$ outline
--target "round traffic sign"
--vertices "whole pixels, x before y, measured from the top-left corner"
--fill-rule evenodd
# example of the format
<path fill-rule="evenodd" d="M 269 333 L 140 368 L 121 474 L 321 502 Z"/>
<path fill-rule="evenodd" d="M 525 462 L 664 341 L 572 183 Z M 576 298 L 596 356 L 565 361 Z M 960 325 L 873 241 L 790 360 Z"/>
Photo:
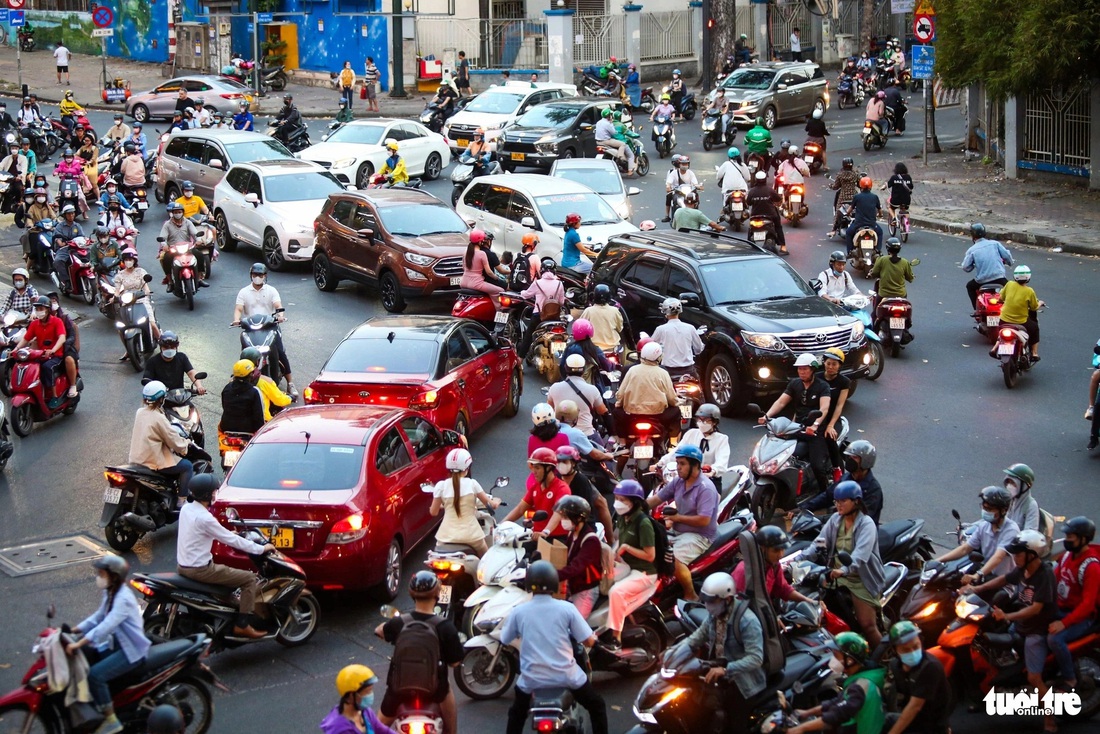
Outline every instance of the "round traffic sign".
<path fill-rule="evenodd" d="M 925 14 L 917 14 L 914 18 L 914 22 L 913 27 L 915 36 L 920 42 L 925 43 L 931 41 L 935 34 L 933 16 Z"/>
<path fill-rule="evenodd" d="M 26 0 L 8 0 L 8 8 L 18 10 L 24 8 Z"/>
<path fill-rule="evenodd" d="M 110 26 L 113 21 L 113 13 L 110 7 L 104 6 L 100 6 L 96 7 L 92 14 L 92 19 L 95 26 L 99 28 L 105 28 Z"/>

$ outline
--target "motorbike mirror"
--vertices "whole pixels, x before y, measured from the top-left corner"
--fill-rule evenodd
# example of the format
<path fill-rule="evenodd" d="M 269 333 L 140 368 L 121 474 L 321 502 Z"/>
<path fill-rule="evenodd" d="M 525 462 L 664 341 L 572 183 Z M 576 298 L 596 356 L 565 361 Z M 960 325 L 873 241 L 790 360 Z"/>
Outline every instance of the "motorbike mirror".
<path fill-rule="evenodd" d="M 240 517 L 238 512 L 233 508 L 228 508 L 225 513 L 226 520 L 232 523 L 240 522 Z"/>
<path fill-rule="evenodd" d="M 852 556 L 846 551 L 840 551 L 837 553 L 837 557 L 844 566 L 849 566 L 852 564 L 853 560 Z"/>
<path fill-rule="evenodd" d="M 166 242 L 166 238 L 162 237 L 157 237 L 156 240 L 158 243 L 162 243 Z"/>
<path fill-rule="evenodd" d="M 822 416 L 822 412 L 820 410 L 816 410 L 810 412 L 807 416 L 807 423 L 812 422 Z"/>
<path fill-rule="evenodd" d="M 207 378 L 208 374 L 205 372 L 199 372 L 195 374 L 195 380 L 197 381 L 202 380 Z"/>
<path fill-rule="evenodd" d="M 443 440 L 445 445 L 450 446 L 458 446 L 462 445 L 462 436 L 453 430 L 445 430 L 443 433 Z"/>
<path fill-rule="evenodd" d="M 429 494 L 434 494 L 434 486 L 428 483 L 422 483 L 420 486 L 420 490 L 424 493 Z"/>
<path fill-rule="evenodd" d="M 666 506 L 666 507 L 662 509 L 662 515 L 666 517 L 674 516 L 678 514 L 678 510 L 674 507 L 670 506 Z"/>
<path fill-rule="evenodd" d="M 508 486 L 510 482 L 510 478 L 506 476 L 501 476 L 496 479 L 494 483 L 494 487 L 498 488 L 502 488 Z"/>
<path fill-rule="evenodd" d="M 952 509 L 951 512 L 952 515 L 955 520 L 961 522 L 961 517 L 959 513 L 956 509 Z"/>
<path fill-rule="evenodd" d="M 550 387 L 548 386 L 543 386 L 541 389 L 542 394 L 547 396 L 549 395 Z"/>
<path fill-rule="evenodd" d="M 143 279 L 145 283 L 147 283 L 151 282 L 153 278 L 152 275 L 147 273 L 144 277 Z"/>
<path fill-rule="evenodd" d="M 641 194 L 641 189 L 632 186 L 628 188 L 626 192 L 627 196 L 635 196 Z"/>
<path fill-rule="evenodd" d="M 208 165 L 213 168 L 220 169 L 224 169 L 224 162 L 220 159 L 214 158 L 209 160 Z"/>
<path fill-rule="evenodd" d="M 56 614 L 56 608 L 54 604 L 51 604 L 47 606 L 46 615 L 47 619 L 51 619 L 55 618 Z"/>
<path fill-rule="evenodd" d="M 603 396 L 602 396 L 604 400 L 609 400 L 613 398 L 614 397 L 614 393 L 609 389 L 608 389 L 604 391 Z"/>
<path fill-rule="evenodd" d="M 921 261 L 920 260 L 919 258 L 914 258 L 910 260 L 910 264 L 911 266 L 915 266 L 919 265 Z"/>
<path fill-rule="evenodd" d="M 758 404 L 750 403 L 745 406 L 745 413 L 751 416 L 756 417 L 763 415 L 763 411 Z"/>
<path fill-rule="evenodd" d="M 576 288 L 570 288 L 566 290 L 566 295 L 567 299 L 571 300 L 575 300 L 578 294 Z"/>
<path fill-rule="evenodd" d="M 811 289 L 816 292 L 820 290 L 822 286 L 821 280 L 817 279 L 813 279 L 808 282 Z"/>
<path fill-rule="evenodd" d="M 968 556 L 968 560 L 975 564 L 981 564 L 984 560 L 984 556 L 978 551 L 972 551 Z"/>
<path fill-rule="evenodd" d="M 391 605 L 383 605 L 380 609 L 381 616 L 387 619 L 392 619 L 401 616 L 401 612 L 395 607 Z"/>
<path fill-rule="evenodd" d="M 535 512 L 531 518 L 535 522 L 544 522 L 548 520 L 550 516 L 549 513 L 544 510 L 540 510 Z"/>

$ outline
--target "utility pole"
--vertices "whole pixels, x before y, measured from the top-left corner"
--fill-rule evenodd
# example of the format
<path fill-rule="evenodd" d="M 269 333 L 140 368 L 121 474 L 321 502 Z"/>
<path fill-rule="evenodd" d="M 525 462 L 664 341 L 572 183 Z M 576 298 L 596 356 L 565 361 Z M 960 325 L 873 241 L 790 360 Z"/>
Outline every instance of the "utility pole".
<path fill-rule="evenodd" d="M 394 98 L 403 99 L 409 97 L 404 87 L 403 34 L 403 13 L 402 0 L 392 0 L 392 62 L 394 78 L 390 96 Z"/>
<path fill-rule="evenodd" d="M 712 57 L 714 23 L 711 13 L 711 0 L 702 0 L 702 26 L 703 30 L 702 49 L 700 63 L 702 65 L 701 82 L 704 95 L 711 89 L 714 63 Z"/>

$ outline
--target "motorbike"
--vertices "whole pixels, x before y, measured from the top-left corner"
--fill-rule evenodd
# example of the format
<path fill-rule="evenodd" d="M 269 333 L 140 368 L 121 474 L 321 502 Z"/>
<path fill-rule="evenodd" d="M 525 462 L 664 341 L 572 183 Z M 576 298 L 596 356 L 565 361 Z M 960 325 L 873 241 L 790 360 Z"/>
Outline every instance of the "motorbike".
<path fill-rule="evenodd" d="M 740 232 L 746 220 L 750 218 L 749 209 L 746 205 L 746 191 L 738 189 L 729 192 L 725 197 L 722 211 L 719 218 L 720 222 L 728 222 L 735 231 Z"/>
<path fill-rule="evenodd" d="M 271 120 L 268 124 L 267 134 L 285 144 L 292 153 L 297 153 L 312 145 L 309 136 L 308 129 L 303 122 L 291 128 L 283 129 L 283 121 Z"/>
<path fill-rule="evenodd" d="M 615 449 L 626 449 L 627 467 L 632 467 L 634 478 L 641 483 L 648 495 L 656 486 L 660 478 L 654 473 L 649 471 L 651 465 L 667 453 L 669 438 L 668 431 L 656 417 L 643 416 L 636 419 L 632 418 L 629 422 L 628 435 L 619 437 L 627 442 L 624 446 Z"/>
<path fill-rule="evenodd" d="M 241 454 L 254 434 L 245 432 L 229 432 L 218 429 L 218 434 L 220 462 L 223 474 L 227 474 L 232 467 L 237 463 Z"/>
<path fill-rule="evenodd" d="M 149 206 L 147 189 L 143 186 L 125 187 L 125 194 L 131 205 L 132 211 L 131 215 L 135 223 L 142 223 Z"/>
<path fill-rule="evenodd" d="M 694 93 L 685 89 L 678 106 L 674 105 L 676 112 L 686 121 L 693 120 L 698 108 Z M 663 90 L 662 94 L 671 94 L 670 88 L 666 86 Z"/>
<path fill-rule="evenodd" d="M 0 391 L 7 397 L 11 397 L 11 373 L 14 362 L 14 351 L 24 335 L 30 320 L 30 315 L 17 310 L 11 309 L 4 315 L 0 332 L 0 373 Z"/>
<path fill-rule="evenodd" d="M 688 373 L 679 376 L 674 381 L 674 389 L 676 393 L 678 406 L 681 414 L 681 434 L 693 427 L 693 417 L 696 411 L 703 401 L 703 391 L 698 375 L 694 373 Z M 701 336 L 705 336 L 705 327 L 700 326 Z"/>
<path fill-rule="evenodd" d="M 189 387 L 175 388 L 167 391 L 164 401 L 162 410 L 171 423 L 190 438 L 199 448 L 205 448 L 205 432 L 200 412 L 193 403 L 194 397 L 198 395 L 194 383 Z M 195 381 L 206 379 L 207 373 L 199 372 L 195 374 Z"/>
<path fill-rule="evenodd" d="M 689 183 L 684 183 L 675 187 L 672 192 L 673 196 L 670 211 L 670 217 L 675 218 L 676 211 L 686 206 L 686 198 L 697 190 L 696 186 Z"/>
<path fill-rule="evenodd" d="M 805 202 L 805 185 L 801 183 L 788 183 L 780 181 L 780 191 L 783 197 L 783 201 L 780 207 L 780 213 L 793 227 L 797 227 L 801 219 L 808 215 L 808 206 Z"/>
<path fill-rule="evenodd" d="M 815 174 L 822 169 L 822 156 L 823 150 L 821 144 L 812 140 L 808 140 L 803 144 L 802 154 L 802 158 L 809 168 L 811 175 Z"/>
<path fill-rule="evenodd" d="M 560 360 L 569 345 L 568 324 L 567 320 L 550 320 L 541 322 L 534 327 L 530 350 L 526 356 L 528 362 L 534 365 L 538 371 L 549 384 L 557 383 L 561 378 Z M 567 312 L 567 308 L 562 311 Z"/>
<path fill-rule="evenodd" d="M 172 253 L 172 263 L 170 281 L 168 291 L 178 298 L 186 300 L 189 310 L 194 311 L 194 297 L 199 287 L 198 282 L 198 260 L 196 256 L 196 244 L 192 242 L 179 242 L 169 247 Z M 164 246 L 165 238 L 158 236 L 157 241 L 160 246 Z"/>
<path fill-rule="evenodd" d="M 723 110 L 709 107 L 704 114 L 701 121 L 701 126 L 703 137 L 703 148 L 708 151 L 715 147 L 731 144 L 734 140 L 736 135 L 736 129 L 734 125 L 732 115 L 729 115 L 726 125 L 722 125 Z"/>
<path fill-rule="evenodd" d="M 891 236 L 900 238 L 902 242 L 907 242 L 910 231 L 909 209 L 908 205 L 899 205 L 895 207 L 895 213 L 890 219 L 889 224 L 889 228 Z"/>
<path fill-rule="evenodd" d="M 26 208 L 23 198 L 23 188 L 17 177 L 5 172 L 0 172 L 0 213 L 9 213 L 14 215 L 14 225 L 21 230 L 26 225 L 25 216 Z"/>
<path fill-rule="evenodd" d="M 220 72 L 222 76 L 226 76 L 246 85 L 250 83 L 252 75 L 252 71 L 255 67 L 255 62 L 238 57 L 233 59 L 231 63 L 221 68 Z"/>
<path fill-rule="evenodd" d="M 458 161 L 452 170 L 450 178 L 453 187 L 451 198 L 452 206 L 456 205 L 460 195 L 474 178 L 481 176 L 501 174 L 503 170 L 493 155 L 487 154 L 482 157 L 482 165 L 476 165 L 472 160 L 467 162 Z"/>
<path fill-rule="evenodd" d="M 910 331 L 912 320 L 912 305 L 909 299 L 898 297 L 876 298 L 875 314 L 873 327 L 873 331 L 877 333 L 884 344 L 888 345 L 891 356 L 896 358 L 900 356 L 901 348 L 912 341 L 913 337 Z"/>
<path fill-rule="evenodd" d="M 646 87 L 642 89 L 640 97 L 640 105 L 637 109 L 643 110 L 646 114 L 650 114 L 657 105 L 657 100 L 654 95 L 652 87 Z"/>
<path fill-rule="evenodd" d="M 78 214 L 82 213 L 81 196 L 80 184 L 69 174 L 65 174 L 60 181 L 56 204 L 57 202 L 57 211 L 61 211 L 66 205 L 72 205 L 77 210 Z"/>
<path fill-rule="evenodd" d="M 465 318 L 479 322 L 487 328 L 496 332 L 502 333 L 510 320 L 509 311 L 513 304 L 510 299 L 508 310 L 502 309 L 498 310 L 496 303 L 493 298 L 483 291 L 460 288 L 451 310 L 451 315 L 457 318 Z M 526 304 L 518 294 L 509 294 L 509 297 L 520 303 Z M 518 322 L 511 331 L 518 337 L 520 326 Z"/>
<path fill-rule="evenodd" d="M 881 253 L 881 248 L 877 231 L 872 226 L 866 226 L 858 229 L 853 238 L 854 246 L 848 258 L 848 262 L 851 268 L 863 274 L 864 278 L 870 278 L 874 263 Z"/>
<path fill-rule="evenodd" d="M 748 222 L 748 235 L 750 240 L 765 249 L 773 253 L 779 253 L 776 228 L 774 223 L 770 218 L 758 217 L 751 217 Z"/>
<path fill-rule="evenodd" d="M 858 107 L 862 105 L 865 100 L 865 92 L 864 85 L 860 82 L 858 78 L 848 74 L 842 75 L 837 84 L 837 100 L 838 108 L 842 110 L 846 107 Z"/>
<path fill-rule="evenodd" d="M 444 122 L 452 115 L 444 110 L 440 103 L 432 99 L 419 116 L 419 122 L 433 132 L 441 134 Z"/>
<path fill-rule="evenodd" d="M 647 155 L 639 139 L 630 137 L 627 142 L 631 147 L 635 157 L 635 168 L 638 176 L 647 176 L 650 169 L 650 163 Z M 628 170 L 626 155 L 614 148 L 607 147 L 597 144 L 595 158 L 600 159 L 607 157 L 615 161 L 617 166 L 622 174 L 626 174 Z"/>
<path fill-rule="evenodd" d="M 869 120 L 865 120 L 863 128 L 861 132 L 863 147 L 865 151 L 870 151 L 873 147 L 884 148 L 888 140 L 889 121 L 890 117 L 888 112 L 886 117 L 877 124 Z"/>
<path fill-rule="evenodd" d="M 1028 344 L 1029 338 L 1022 325 L 1002 323 L 997 332 L 997 340 L 989 352 L 990 356 L 1000 362 L 1003 377 L 1006 388 L 1011 389 L 1015 387 L 1021 373 L 1030 370 L 1034 363 L 1031 356 L 1031 352 Z"/>
<path fill-rule="evenodd" d="M 35 50 L 36 46 L 35 33 L 34 29 L 25 29 L 20 28 L 17 32 L 17 37 L 20 49 L 23 52 L 30 52 Z"/>
<path fill-rule="evenodd" d="M 407 188 L 420 189 L 422 185 L 422 179 L 418 178 L 410 178 L 407 183 L 397 183 L 393 181 L 392 175 L 379 173 L 376 173 L 371 176 L 367 189 L 398 188 Z"/>
<path fill-rule="evenodd" d="M 70 385 L 64 365 L 60 364 L 54 369 L 52 397 L 47 398 L 47 390 L 42 368 L 48 358 L 44 350 L 24 347 L 13 352 L 15 362 L 11 370 L 11 416 L 12 426 L 16 434 L 22 438 L 30 435 L 34 423 L 47 421 L 60 414 L 70 415 L 75 412 L 81 396 L 71 398 L 66 395 Z M 84 386 L 82 378 L 77 375 L 77 391 L 82 391 Z"/>
<path fill-rule="evenodd" d="M 288 75 L 286 74 L 284 65 L 274 65 L 272 66 L 261 66 L 259 75 L 261 85 L 265 90 L 269 89 L 273 91 L 279 92 L 284 90 L 288 82 Z"/>
<path fill-rule="evenodd" d="M 841 305 L 860 320 L 864 325 L 870 353 L 864 359 L 870 370 L 865 378 L 872 381 L 879 379 L 885 366 L 885 354 L 880 335 L 872 326 L 872 298 L 861 294 L 854 294 L 841 299 Z M 852 380 L 849 390 L 849 400 L 854 394 L 858 385 L 858 380 Z"/>
<path fill-rule="evenodd" d="M 63 294 L 73 298 L 80 298 L 88 305 L 94 305 L 97 294 L 98 288 L 88 252 L 88 242 L 86 237 L 76 237 L 68 243 L 69 260 L 67 265 L 68 275 L 67 282 L 63 282 L 56 270 L 50 273 L 55 287 Z"/>
<path fill-rule="evenodd" d="M 47 161 L 52 154 L 61 143 L 60 139 L 41 123 L 39 122 L 34 122 L 25 126 L 22 130 L 23 136 L 31 139 L 32 143 L 32 149 L 35 151 L 37 160 L 41 162 Z M 51 150 L 51 142 L 54 144 Z"/>
<path fill-rule="evenodd" d="M 191 222 L 195 225 L 198 235 L 191 252 L 196 256 L 198 274 L 203 279 L 208 279 L 212 271 L 212 264 L 218 257 L 216 245 L 216 228 L 213 222 L 207 216 L 200 213 L 191 217 Z"/>
<path fill-rule="evenodd" d="M 142 290 L 121 293 L 116 302 L 115 326 L 130 363 L 136 372 L 143 372 L 146 361 L 156 348 L 156 342 L 153 338 L 151 319 L 151 296 L 146 296 Z M 145 279 L 147 283 L 152 280 L 152 276 L 147 274 Z"/>
<path fill-rule="evenodd" d="M 262 371 L 278 385 L 283 377 L 282 368 L 275 345 L 275 340 L 279 338 L 278 323 L 274 315 L 258 314 L 242 317 L 239 326 L 241 330 L 241 348 L 257 347 L 265 357 Z M 276 310 L 276 315 L 286 310 L 281 308 Z"/>
<path fill-rule="evenodd" d="M 671 152 L 676 146 L 676 139 L 673 125 L 670 118 L 665 115 L 659 115 L 655 118 L 651 133 L 651 139 L 654 143 L 658 156 L 662 159 L 671 154 Z"/>
<path fill-rule="evenodd" d="M 1003 304 L 1000 294 L 1002 285 L 995 283 L 980 285 L 976 301 L 976 308 L 972 315 L 976 322 L 975 329 L 989 340 L 991 344 L 996 344 L 998 340 L 1000 322 L 1000 315 Z"/>
<path fill-rule="evenodd" d="M 954 604 L 958 589 L 962 586 L 962 576 L 976 573 L 980 567 L 983 559 L 980 553 L 972 552 L 970 556 L 944 563 L 936 560 L 928 560 L 923 567 L 917 585 L 911 588 L 900 609 L 900 616 L 917 624 L 921 631 L 922 644 L 927 649 L 933 646 L 950 623 L 955 619 Z"/>

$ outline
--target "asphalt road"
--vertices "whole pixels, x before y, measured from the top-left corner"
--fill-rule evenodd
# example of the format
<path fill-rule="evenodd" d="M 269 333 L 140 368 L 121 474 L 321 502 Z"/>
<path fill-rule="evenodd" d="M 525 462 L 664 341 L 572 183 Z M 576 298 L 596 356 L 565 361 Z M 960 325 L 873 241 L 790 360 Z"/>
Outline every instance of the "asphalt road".
<path fill-rule="evenodd" d="M 1014 461 L 1028 462 L 1037 472 L 1036 496 L 1055 515 L 1100 514 L 1100 500 L 1094 492 L 1097 457 L 1084 452 L 1088 426 L 1082 419 L 1094 330 L 1096 259 L 1015 248 L 1016 257 L 1033 268 L 1033 285 L 1050 306 L 1043 316 L 1043 362 L 1010 391 L 972 326 L 959 263 L 967 243 L 958 238 L 916 231 L 902 254 L 923 260 L 910 292 L 915 308 L 914 340 L 898 359 L 890 359 L 879 382 L 862 384 L 846 410 L 856 436 L 872 440 L 880 450 L 876 472 L 886 491 L 886 517 L 924 517 L 927 531 L 940 540 L 951 527 L 950 508 L 975 518 L 979 487 L 1001 483 L 1001 469 Z M 87 387 L 76 414 L 37 427 L 28 439 L 16 439 L 16 454 L 0 479 L 0 545 L 5 547 L 79 534 L 103 543 L 98 526 L 105 464 L 124 460 L 141 386 L 131 368 L 116 361 L 121 349 L 111 325 L 94 310 L 73 304 L 71 309 L 82 315 L 82 372 Z M 373 637 L 379 603 L 365 594 L 322 595 L 322 627 L 306 647 L 289 650 L 269 642 L 219 655 L 212 666 L 233 691 L 218 696 L 214 732 L 266 729 L 281 732 L 313 730 L 334 702 L 333 678 L 341 666 L 356 661 L 384 670 L 390 648 Z M 238 331 L 228 328 L 235 292 L 247 282 L 247 267 L 259 254 L 246 249 L 222 256 L 193 313 L 171 296 L 159 294 L 156 307 L 161 326 L 181 333 L 181 348 L 199 370 L 209 371 L 211 396 L 198 399 L 209 432 L 219 419 L 218 394 L 239 351 Z M 305 266 L 270 276 L 289 312 L 284 334 L 300 389 L 317 371 L 341 335 L 365 318 L 382 313 L 375 291 L 347 285 L 331 295 L 317 291 Z M 86 564 L 14 579 L 0 574 L 4 634 L 0 635 L 0 691 L 15 687 L 33 659 L 29 651 L 48 603 L 57 604 L 61 619 L 77 622 L 94 609 L 98 599 Z M 499 418 L 472 438 L 476 473 L 483 477 L 511 475 L 516 481 L 501 494 L 512 503 L 519 498 L 525 467 L 517 457 L 529 428 L 523 412 L 514 420 Z M 789 235 L 792 265 L 807 277 L 815 277 L 838 244 L 823 237 L 831 221 L 831 196 L 818 176 L 810 184 L 810 217 Z M 859 145 L 860 111 L 833 112 L 830 158 L 835 171 L 844 150 L 870 165 L 878 182 L 898 159 L 919 166 L 919 133 L 892 140 L 886 150 L 865 155 Z M 689 152 L 705 184 L 701 207 L 715 215 L 719 206 L 712 173 L 723 152 L 703 153 L 696 122 L 679 127 L 680 152 Z M 135 569 L 154 572 L 174 567 L 175 527 L 143 539 L 130 557 Z M 633 695 L 642 681 L 602 676 L 597 684 L 609 701 L 613 731 L 629 728 Z M 461 731 L 499 731 L 510 699 L 474 704 L 459 694 Z M 635 201 L 635 221 L 662 216 L 665 166 L 656 160 Z M 6 285 L 19 257 L 18 235 L 7 216 L 0 220 L 0 272 Z M 745 463 L 758 434 L 746 420 L 725 419 L 721 429 L 730 435 L 734 458 Z M 145 267 L 156 273 L 152 255 L 164 207 L 154 204 L 138 242 Z M 958 715 L 956 731 L 981 731 L 990 724 L 984 715 Z M 540 400 L 541 378 L 529 371 L 523 403 L 525 410 Z M 801 125 L 776 130 L 773 137 L 802 143 Z M 445 200 L 451 191 L 447 175 L 425 188 Z M 995 724 L 1022 731 L 1039 723 L 1011 718 Z M 421 566 L 423 547 L 407 559 L 406 574 Z M 93 124 L 105 129 L 109 117 L 93 112 Z M 318 140 L 323 125 L 310 123 Z"/>

